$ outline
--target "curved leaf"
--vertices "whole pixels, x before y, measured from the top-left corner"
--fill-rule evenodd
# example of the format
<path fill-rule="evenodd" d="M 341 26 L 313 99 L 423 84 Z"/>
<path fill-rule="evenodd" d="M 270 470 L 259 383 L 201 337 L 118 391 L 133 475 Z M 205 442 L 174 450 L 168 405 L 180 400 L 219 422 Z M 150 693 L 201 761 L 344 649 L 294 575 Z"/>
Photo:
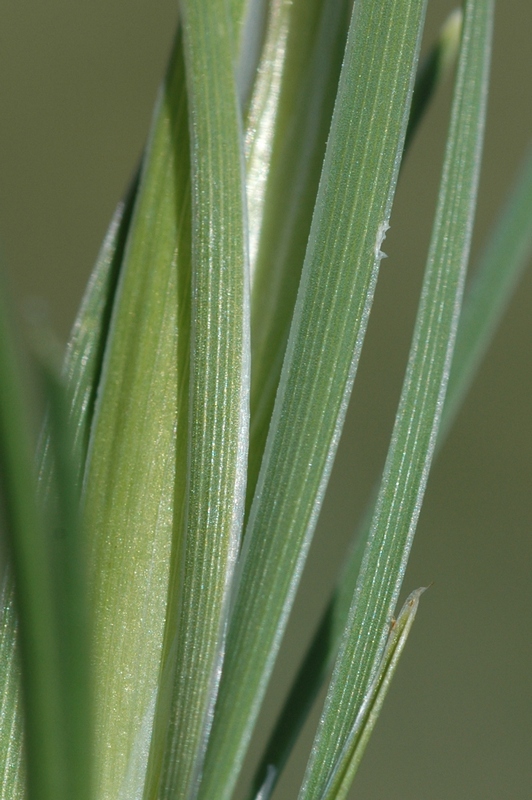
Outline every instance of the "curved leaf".
<path fill-rule="evenodd" d="M 102 800 L 142 796 L 161 661 L 171 555 L 179 529 L 184 492 L 186 453 L 188 374 L 190 257 L 190 202 L 188 150 L 188 120 L 182 54 L 178 37 L 168 74 L 157 105 L 143 166 L 115 301 L 92 428 L 84 488 L 84 519 L 89 543 L 90 597 L 93 613 L 93 661 L 94 665 L 96 794 Z"/>
<path fill-rule="evenodd" d="M 200 773 L 218 686 L 227 620 L 229 590 L 241 539 L 245 485 L 249 413 L 249 297 L 244 219 L 245 201 L 240 113 L 233 70 L 233 40 L 224 1 L 184 0 L 181 4 L 190 123 L 192 192 L 192 308 L 189 428 L 185 517 L 179 558 L 180 570 L 173 641 L 175 665 L 167 735 L 158 796 L 186 798 L 193 795 Z"/>
<path fill-rule="evenodd" d="M 18 638 L 23 688 L 25 744 L 29 800 L 65 800 L 69 796 L 64 733 L 61 727 L 63 711 L 58 639 L 59 634 L 54 604 L 54 588 L 50 566 L 45 527 L 37 500 L 37 488 L 30 431 L 31 426 L 10 323 L 5 305 L 3 285 L 0 290 L 0 458 L 0 482 L 2 525 L 6 538 L 7 552 L 14 580 L 16 616 L 18 620 Z M 5 663 L 10 664 L 17 654 L 3 648 Z M 10 709 L 16 713 L 16 697 Z M 8 617 L 3 620 L 8 624 L 14 620 Z M 12 772 L 16 785 L 19 778 Z"/>
<path fill-rule="evenodd" d="M 405 379 L 375 511 L 341 646 L 300 794 L 300 800 L 324 795 L 334 766 L 343 749 L 381 660 L 391 616 L 397 599 L 419 513 L 434 449 L 450 368 L 472 231 L 484 129 L 493 10 L 493 4 L 484 0 L 469 0 L 465 7 L 463 34 L 448 138 L 436 214 L 414 334 Z"/>
<path fill-rule="evenodd" d="M 363 0 L 355 8 L 292 328 L 266 450 L 240 558 L 226 656 L 200 796 L 225 800 L 231 794 L 271 671 L 311 539 L 337 443 L 362 344 L 381 257 L 380 246 L 390 212 L 404 138 L 424 10 L 424 0 L 376 3 Z"/>
<path fill-rule="evenodd" d="M 378 717 L 402 652 L 414 621 L 419 603 L 419 598 L 426 588 L 421 588 L 411 593 L 407 599 L 396 620 L 392 620 L 383 656 L 375 676 L 367 691 L 356 719 L 336 764 L 333 769 L 327 786 L 320 800 L 344 800 L 348 792 Z"/>

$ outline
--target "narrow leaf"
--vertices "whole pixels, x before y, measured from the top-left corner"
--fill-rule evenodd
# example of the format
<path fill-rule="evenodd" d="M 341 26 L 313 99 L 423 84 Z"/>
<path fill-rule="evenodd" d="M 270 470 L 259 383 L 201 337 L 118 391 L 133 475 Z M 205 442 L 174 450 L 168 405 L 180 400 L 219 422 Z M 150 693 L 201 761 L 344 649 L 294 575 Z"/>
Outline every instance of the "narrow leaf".
<path fill-rule="evenodd" d="M 68 342 L 62 372 L 63 380 L 70 397 L 69 417 L 73 438 L 73 451 L 72 458 L 76 471 L 76 484 L 81 486 L 85 465 L 90 430 L 114 301 L 135 199 L 138 187 L 138 175 L 133 181 L 124 201 L 118 204 L 103 242 L 90 278 Z M 40 469 L 40 481 L 44 477 Z"/>
<path fill-rule="evenodd" d="M 273 418 L 241 556 L 223 674 L 200 796 L 227 799 L 232 792 L 276 655 L 312 535 L 334 455 L 365 332 L 381 256 L 380 247 L 389 216 L 403 144 L 424 11 L 424 0 L 376 3 L 362 0 L 355 7 L 303 273 Z M 363 86 L 357 78 L 364 74 Z"/>
<path fill-rule="evenodd" d="M 390 630 L 382 658 L 374 679 L 368 690 L 342 752 L 333 770 L 327 786 L 320 800 L 344 800 L 348 792 L 380 712 L 401 654 L 405 645 L 416 615 L 420 596 L 426 590 L 422 588 L 411 593 L 400 612 L 397 620 L 392 620 Z"/>
<path fill-rule="evenodd" d="M 68 341 L 61 373 L 65 389 L 69 397 L 68 413 L 65 420 L 70 427 L 71 455 L 71 467 L 74 472 L 74 484 L 80 491 L 84 473 L 90 428 L 94 411 L 94 407 L 119 273 L 123 257 L 125 243 L 138 183 L 138 175 L 127 193 L 125 201 L 118 204 L 103 242 L 88 283 Z M 45 418 L 38 448 L 37 457 L 40 498 L 45 505 L 49 503 L 52 490 L 53 473 L 49 427 Z"/>
<path fill-rule="evenodd" d="M 373 520 L 345 631 L 300 795 L 300 800 L 322 796 L 380 662 L 391 617 L 397 598 L 420 509 L 434 448 L 449 373 L 472 230 L 484 126 L 493 10 L 493 4 L 482 0 L 470 0 L 465 7 L 463 35 L 440 192 L 420 303 L 406 375 Z"/>
<path fill-rule="evenodd" d="M 54 594 L 44 527 L 37 503 L 32 444 L 30 437 L 31 425 L 6 309 L 5 294 L 2 287 L 0 298 L 0 455 L 0 482 L 2 525 L 6 535 L 9 560 L 13 570 L 19 650 L 21 662 L 24 710 L 25 746 L 29 800 L 64 800 L 68 797 L 64 742 L 61 729 L 62 713 L 61 680 L 58 655 L 58 633 L 54 609 Z M 9 663 L 17 656 L 7 649 L 6 656 Z M 10 773 L 17 782 L 16 773 Z"/>
<path fill-rule="evenodd" d="M 189 431 L 185 520 L 181 546 L 176 626 L 173 632 L 176 664 L 167 737 L 158 796 L 184 798 L 193 796 L 200 773 L 221 670 L 230 585 L 241 539 L 246 467 L 249 409 L 249 306 L 244 221 L 245 202 L 241 121 L 233 67 L 234 47 L 224 1 L 184 0 L 181 5 L 190 123 L 192 194 L 192 308 Z"/>
<path fill-rule="evenodd" d="M 275 787 L 278 776 L 276 768 L 272 763 L 267 768 L 264 777 L 264 779 L 258 790 L 253 792 L 252 795 L 253 800 L 269 800 Z"/>
<path fill-rule="evenodd" d="M 45 429 L 48 433 L 48 463 L 51 479 L 46 496 L 41 485 L 38 490 L 41 512 L 46 519 L 50 533 L 48 544 L 54 595 L 54 608 L 58 633 L 58 654 L 61 683 L 62 716 L 61 726 L 65 752 L 65 778 L 68 796 L 88 800 L 92 797 L 92 718 L 90 660 L 90 630 L 87 594 L 86 555 L 85 542 L 81 535 L 78 475 L 79 465 L 75 459 L 70 413 L 71 403 L 60 376 L 62 352 L 47 329 L 34 331 L 37 372 L 47 409 Z"/>
<path fill-rule="evenodd" d="M 345 44 L 348 1 L 330 0 L 324 3 L 307 0 L 278 0 L 271 5 L 268 30 L 247 120 L 246 147 L 252 293 L 251 320 L 252 362 L 250 445 L 248 470 L 247 505 L 252 501 L 274 404 L 301 272 Z M 417 73 L 405 145 L 406 151 L 433 96 L 455 62 L 459 46 L 462 14 L 455 10 L 444 25 L 438 39 Z"/>
<path fill-rule="evenodd" d="M 251 322 L 252 366 L 250 440 L 247 494 L 248 511 L 254 494 L 277 390 L 302 270 L 347 35 L 347 0 L 294 0 L 278 0 L 272 5 L 268 33 L 247 121 L 246 145 L 252 297 Z"/>
<path fill-rule="evenodd" d="M 435 452 L 437 454 L 448 433 L 512 294 L 530 259 L 532 252 L 532 150 L 517 171 L 517 177 L 505 206 L 495 224 L 470 283 L 466 288 Z M 263 783 L 268 765 L 274 765 L 279 774 L 296 740 L 300 730 L 335 659 L 348 614 L 371 524 L 373 508 L 371 506 L 358 528 L 352 548 L 333 594 L 327 605 L 301 666 L 296 675 L 278 720 L 269 740 L 254 781 L 255 790 Z"/>
<path fill-rule="evenodd" d="M 72 331 L 62 372 L 64 387 L 71 400 L 65 420 L 70 428 L 69 478 L 79 490 L 85 462 L 87 442 L 111 308 L 136 186 L 135 181 L 125 202 L 118 205 L 97 260 Z M 0 716 L 0 736 L 4 749 L 0 750 L 0 763 L 5 771 L 0 779 L 1 800 L 19 797 L 25 786 L 23 770 L 20 667 L 16 650 L 17 628 L 14 600 L 14 586 L 6 564 L 2 584 L 0 659 L 4 667 L 0 672 L 4 677 Z M 42 503 L 48 504 L 52 488 L 53 472 L 49 428 L 45 423 L 38 454 L 38 493 Z M 73 765 L 74 774 L 78 769 Z"/>
<path fill-rule="evenodd" d="M 90 439 L 84 489 L 84 518 L 89 543 L 90 597 L 93 610 L 96 794 L 102 800 L 141 797 L 145 778 L 162 653 L 171 554 L 181 521 L 185 479 L 188 378 L 190 255 L 190 209 L 188 147 L 188 121 L 182 55 L 179 39 L 159 98 L 144 161 L 112 315 Z"/>
<path fill-rule="evenodd" d="M 330 86 L 322 79 L 331 60 L 329 41 L 325 39 L 326 47 L 309 52 L 310 66 L 305 63 L 310 97 L 305 97 L 304 108 L 310 110 L 299 130 L 293 123 L 295 99 L 288 93 L 286 107 L 289 112 L 290 125 L 283 121 L 281 99 L 276 97 L 282 84 L 280 62 L 284 64 L 293 44 L 287 35 L 290 21 L 295 18 L 293 34 L 306 43 L 311 37 L 294 12 L 298 3 L 278 2 L 272 10 L 270 28 L 250 110 L 246 140 L 248 144 L 248 200 L 250 208 L 251 268 L 253 278 L 255 253 L 263 227 L 261 258 L 258 262 L 257 277 L 252 286 L 252 365 L 251 409 L 250 460 L 248 472 L 248 498 L 252 498 L 263 450 L 288 333 L 287 329 L 300 276 L 297 266 L 308 229 L 303 222 L 305 214 L 305 198 L 312 198 L 316 190 L 304 178 L 312 148 L 303 143 L 315 136 L 318 128 L 311 120 L 327 118 L 327 111 L 320 116 L 313 107 L 321 89 L 326 89 L 324 100 L 331 98 Z M 256 795 L 269 773 L 269 792 L 273 788 L 316 696 L 334 660 L 345 623 L 361 560 L 363 548 L 358 546 L 339 592 L 328 605 L 268 743 L 252 784 L 251 796 Z M 457 8 L 446 20 L 438 38 L 417 71 L 404 149 L 405 154 L 433 96 L 456 62 L 461 35 L 462 11 Z M 263 218 L 268 182 L 275 181 L 276 167 L 283 184 L 273 189 L 269 225 Z M 283 67 L 289 78 L 288 84 L 299 87 L 298 97 L 302 97 L 301 80 L 294 80 L 294 65 L 289 63 Z M 323 15 L 328 24 L 322 26 L 331 36 L 331 9 L 325 6 Z M 280 196 L 293 198 L 293 213 L 288 202 L 281 204 L 275 199 Z M 273 144 L 278 138 L 281 156 L 274 153 Z M 293 147 L 287 146 L 287 139 L 292 136 Z M 365 529 L 368 533 L 371 520 L 369 515 Z M 273 270 L 278 270 L 280 278 L 276 281 Z M 324 147 L 326 130 L 319 144 Z M 275 122 L 279 131 L 274 141 Z M 311 71 L 314 65 L 321 79 Z M 333 70 L 330 82 L 337 79 Z M 278 290 L 272 294 L 272 284 Z"/>

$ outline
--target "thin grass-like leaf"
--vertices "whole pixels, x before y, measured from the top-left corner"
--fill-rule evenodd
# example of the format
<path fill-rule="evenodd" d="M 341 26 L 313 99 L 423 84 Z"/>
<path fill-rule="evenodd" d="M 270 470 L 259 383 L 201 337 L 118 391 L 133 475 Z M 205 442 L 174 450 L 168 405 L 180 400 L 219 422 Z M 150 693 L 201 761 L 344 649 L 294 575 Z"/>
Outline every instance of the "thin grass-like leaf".
<path fill-rule="evenodd" d="M 74 483 L 80 491 L 84 473 L 90 429 L 112 309 L 138 182 L 138 175 L 134 180 L 124 201 L 118 204 L 103 242 L 87 286 L 67 344 L 63 366 L 61 371 L 64 387 L 70 397 L 65 422 L 69 425 L 71 446 L 71 467 L 74 471 Z M 40 437 L 37 457 L 40 498 L 44 504 L 49 503 L 53 476 L 50 435 L 46 419 Z"/>
<path fill-rule="evenodd" d="M 283 76 L 286 70 L 287 50 L 287 42 L 293 5 L 292 0 L 273 0 L 268 13 L 264 45 L 258 67 L 246 120 L 245 143 L 246 177 L 248 217 L 250 275 L 253 275 L 263 218 L 265 195 L 269 174 L 277 119 L 279 114 L 279 101 Z"/>
<path fill-rule="evenodd" d="M 266 780 L 271 792 L 282 770 L 317 694 L 333 663 L 347 618 L 351 598 L 359 571 L 363 548 L 359 545 L 352 555 L 338 589 L 327 606 L 301 667 L 296 676 L 277 722 L 271 734 L 251 785 L 251 797 L 257 796 Z M 462 10 L 455 10 L 446 21 L 437 40 L 420 66 L 416 77 L 404 149 L 403 158 L 437 89 L 455 63 L 459 48 L 462 20 Z M 265 77 L 262 83 L 260 74 L 257 82 L 258 110 L 257 119 L 250 115 L 249 128 L 251 162 L 248 174 L 248 199 L 257 192 L 256 207 L 264 202 L 264 192 L 259 191 L 266 183 L 271 153 L 268 148 L 262 149 L 261 136 L 268 141 L 268 134 L 273 135 L 268 129 L 268 120 L 263 121 L 262 115 L 267 116 L 270 96 L 266 91 L 262 96 L 263 83 L 267 84 L 271 94 L 275 89 L 275 63 L 269 64 L 271 76 L 266 69 L 268 61 L 265 53 Z M 252 385 L 250 466 L 248 472 L 248 497 L 252 494 L 254 466 L 266 435 L 265 420 L 268 416 L 267 393 L 277 386 L 277 377 L 270 377 L 262 387 L 257 377 L 268 361 L 267 351 L 263 351 L 257 370 L 252 371 Z M 301 134 L 297 139 L 296 152 L 284 166 L 283 175 L 287 174 L 301 152 Z M 264 288 L 256 292 L 258 315 L 264 315 Z M 276 330 L 281 330 L 279 303 L 270 317 Z M 283 284 L 280 303 L 281 311 L 288 308 L 286 301 L 290 288 Z M 277 21 L 277 48 L 283 33 L 281 13 Z M 264 340 L 270 339 L 263 319 L 259 336 Z M 286 223 L 287 215 L 283 213 L 277 223 L 277 228 Z M 259 397 L 259 414 L 255 414 L 254 397 Z M 299 278 L 291 257 L 289 261 L 292 273 Z M 364 529 L 367 537 L 371 518 L 369 514 Z M 275 372 L 276 357 L 266 371 Z M 252 304 L 252 333 L 256 317 Z M 299 197 L 296 206 L 300 211 L 304 204 Z M 293 233 L 287 239 L 293 243 L 297 238 Z M 276 238 L 270 235 L 264 241 L 275 242 Z M 270 263 L 264 277 L 269 278 Z M 280 203 L 275 203 L 273 208 L 280 209 Z M 306 125 L 305 131 L 312 129 L 312 125 Z M 254 338 L 252 334 L 252 364 Z M 287 182 L 293 187 L 294 179 Z M 273 397 L 269 403 L 273 408 Z"/>
<path fill-rule="evenodd" d="M 176 628 L 173 633 L 176 656 L 168 732 L 159 788 L 159 798 L 193 796 L 200 773 L 221 670 L 230 584 L 241 541 L 249 417 L 249 310 L 247 260 L 244 226 L 245 201 L 241 120 L 233 69 L 234 46 L 224 1 L 214 4 L 205 0 L 183 0 L 181 6 L 190 121 L 192 193 L 192 305 L 190 414 L 185 518 L 180 559 L 181 567 Z"/>
<path fill-rule="evenodd" d="M 39 494 L 43 507 L 55 504 L 55 527 L 59 526 L 54 549 L 53 563 L 57 613 L 60 623 L 60 642 L 62 663 L 68 663 L 68 671 L 62 683 L 62 695 L 67 719 L 64 724 L 68 751 L 67 758 L 70 775 L 69 795 L 80 798 L 92 796 L 92 718 L 90 662 L 90 627 L 87 602 L 86 551 L 80 536 L 79 497 L 85 466 L 89 434 L 111 314 L 138 182 L 136 176 L 124 201 L 118 204 L 100 251 L 69 339 L 60 380 L 58 362 L 54 363 L 52 350 L 44 351 L 42 341 L 38 350 L 41 381 L 48 409 L 44 433 L 44 446 L 40 447 Z"/>
<path fill-rule="evenodd" d="M 246 144 L 252 295 L 251 318 L 252 364 L 250 450 L 248 469 L 247 506 L 252 501 L 274 404 L 303 262 L 345 43 L 348 2 L 344 0 L 314 3 L 307 0 L 278 0 L 271 7 L 268 31 L 247 121 Z M 405 153 L 436 90 L 455 63 L 460 39 L 461 11 L 455 11 L 446 22 L 436 42 L 417 73 L 405 143 Z"/>
<path fill-rule="evenodd" d="M 252 792 L 251 796 L 252 800 L 269 800 L 274 790 L 278 777 L 276 767 L 271 763 L 267 768 L 265 773 L 263 782 L 259 786 L 257 790 Z"/>
<path fill-rule="evenodd" d="M 81 486 L 85 466 L 90 428 L 92 421 L 96 396 L 118 280 L 123 259 L 125 246 L 138 187 L 138 176 L 136 176 L 124 200 L 117 206 L 99 253 L 68 341 L 62 373 L 63 380 L 70 397 L 69 410 L 69 423 L 72 429 L 73 443 L 72 459 L 76 470 L 76 483 Z M 40 480 L 44 479 L 40 470 Z"/>
<path fill-rule="evenodd" d="M 333 770 L 327 786 L 320 800 L 344 800 L 348 792 L 380 712 L 416 615 L 420 596 L 426 590 L 422 588 L 411 593 L 400 612 L 397 619 L 392 621 L 382 659 L 374 679 L 368 690 L 342 752 Z"/>
<path fill-rule="evenodd" d="M 63 733 L 61 729 L 63 707 L 58 649 L 58 632 L 54 610 L 54 594 L 45 533 L 37 501 L 32 445 L 29 434 L 31 427 L 5 302 L 5 293 L 2 286 L 0 306 L 0 487 L 2 506 L 2 526 L 6 534 L 8 554 L 13 571 L 18 629 L 18 640 L 24 691 L 24 731 L 29 800 L 68 800 L 68 790 Z M 9 752 L 9 743 L 4 740 L 9 731 L 4 729 L 2 733 L 2 749 Z M 6 653 L 9 664 L 16 656 L 7 649 Z M 12 778 L 18 781 L 17 772 L 10 772 Z"/>
<path fill-rule="evenodd" d="M 143 166 L 115 300 L 90 439 L 84 491 L 84 515 L 89 544 L 90 596 L 93 613 L 93 661 L 94 665 L 96 793 L 100 800 L 142 797 L 161 661 L 171 554 L 180 525 L 184 493 L 187 426 L 190 263 L 190 201 L 188 151 L 188 121 L 182 53 L 178 38 L 166 81 L 158 101 Z"/>
<path fill-rule="evenodd" d="M 253 798 L 270 775 L 270 783 L 276 783 L 322 686 L 334 663 L 347 622 L 351 601 L 359 573 L 365 545 L 369 534 L 373 513 L 373 505 L 365 515 L 352 548 L 337 585 L 327 605 L 301 664 L 295 676 L 276 723 L 271 733 L 253 780 L 250 797 Z"/>
<path fill-rule="evenodd" d="M 381 660 L 388 628 L 404 572 L 433 454 L 450 367 L 472 230 L 484 127 L 493 11 L 493 4 L 484 0 L 469 0 L 465 7 L 463 35 L 440 192 L 420 303 L 406 375 L 373 520 L 343 639 L 301 791 L 300 800 L 322 796 Z"/>
<path fill-rule="evenodd" d="M 54 592 L 54 606 L 58 635 L 58 654 L 61 679 L 62 720 L 61 725 L 65 751 L 65 774 L 68 796 L 88 800 L 92 797 L 92 716 L 90 662 L 90 631 L 87 595 L 86 552 L 81 534 L 77 453 L 73 443 L 70 414 L 71 403 L 60 377 L 61 356 L 55 342 L 47 330 L 39 330 L 35 350 L 39 378 L 47 408 L 48 453 L 51 481 L 48 495 L 44 496 L 40 485 L 38 495 L 42 515 L 46 518 L 50 531 L 48 546 Z"/>
<path fill-rule="evenodd" d="M 252 369 L 250 439 L 247 494 L 248 511 L 253 498 L 277 390 L 305 254 L 347 35 L 347 0 L 330 0 L 315 2 L 309 0 L 279 1 L 272 6 L 270 25 L 248 117 L 246 143 L 252 297 L 251 316 Z"/>
<path fill-rule="evenodd" d="M 380 247 L 390 213 L 404 138 L 424 12 L 423 0 L 375 3 L 364 0 L 356 4 L 338 93 L 296 309 L 267 446 L 243 546 L 222 679 L 200 796 L 225 800 L 232 792 L 273 664 L 308 549 L 342 425 L 366 326 L 381 257 Z"/>
<path fill-rule="evenodd" d="M 243 50 L 246 46 L 245 37 L 245 33 L 248 20 L 264 20 L 264 15 L 263 10 L 267 0 L 229 0 L 226 4 L 229 22 L 233 39 L 233 59 L 237 74 L 241 64 L 248 64 L 250 71 L 252 70 L 252 63 L 254 59 L 248 59 L 247 54 L 243 54 Z M 257 34 L 260 42 L 260 34 Z"/>
<path fill-rule="evenodd" d="M 79 489 L 84 468 L 88 435 L 92 414 L 110 313 L 136 186 L 135 181 L 125 202 L 118 205 L 98 257 L 70 337 L 62 372 L 64 388 L 71 399 L 63 420 L 70 428 L 69 480 Z M 0 799 L 7 800 L 19 797 L 25 790 L 25 781 L 22 771 L 24 761 L 22 751 L 23 746 L 20 673 L 16 651 L 17 628 L 13 584 L 9 569 L 6 564 L 2 581 L 2 594 L 0 632 L 0 657 L 3 667 L 0 672 L 4 677 L 1 693 L 0 738 L 7 749 L 0 751 L 0 761 L 3 771 L 0 781 Z M 48 504 L 52 489 L 53 473 L 50 434 L 46 423 L 38 455 L 38 494 L 42 503 Z"/>

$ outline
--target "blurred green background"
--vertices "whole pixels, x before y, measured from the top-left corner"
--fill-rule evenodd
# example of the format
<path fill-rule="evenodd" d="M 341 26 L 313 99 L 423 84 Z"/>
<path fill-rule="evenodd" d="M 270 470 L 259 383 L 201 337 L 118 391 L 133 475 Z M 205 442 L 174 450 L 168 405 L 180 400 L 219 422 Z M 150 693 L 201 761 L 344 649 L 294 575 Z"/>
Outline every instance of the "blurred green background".
<path fill-rule="evenodd" d="M 528 630 L 531 605 L 532 527 L 532 273 L 530 268 L 515 296 L 467 402 L 432 473 L 404 586 L 405 593 L 421 585 L 434 584 L 423 598 L 419 614 L 382 715 L 353 788 L 352 796 L 374 800 L 391 797 L 410 800 L 531 798 L 532 794 L 532 647 Z M 114 206 L 126 187 L 143 146 L 158 83 L 164 69 L 177 17 L 175 0 L 91 0 L 90 4 L 61 0 L 1 0 L 0 35 L 0 244 L 19 311 L 38 306 L 64 341 Z M 415 143 L 402 175 L 385 248 L 389 257 L 382 265 L 373 317 L 335 469 L 298 601 L 258 736 L 264 736 L 332 584 L 345 547 L 384 460 L 406 358 L 430 230 L 448 116 L 450 90 L 441 91 Z M 488 120 L 474 253 L 479 247 L 532 135 L 531 52 L 532 3 L 502 3 L 498 5 Z M 312 733 L 311 727 L 279 788 L 278 798 L 294 798 Z M 426 42 L 430 41 L 454 3 L 429 0 Z"/>

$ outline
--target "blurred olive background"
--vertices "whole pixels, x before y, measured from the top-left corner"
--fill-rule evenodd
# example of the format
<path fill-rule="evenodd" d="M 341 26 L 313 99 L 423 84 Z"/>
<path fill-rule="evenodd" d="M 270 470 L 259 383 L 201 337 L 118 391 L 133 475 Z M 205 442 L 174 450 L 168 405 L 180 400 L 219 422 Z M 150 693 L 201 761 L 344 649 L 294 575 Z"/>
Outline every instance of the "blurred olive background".
<path fill-rule="evenodd" d="M 403 590 L 434 583 L 423 598 L 418 618 L 351 795 L 369 800 L 522 799 L 532 796 L 532 708 L 530 635 L 532 542 L 532 273 L 528 269 L 448 441 L 433 469 Z M 0 246 L 19 313 L 37 304 L 64 342 L 112 211 L 127 185 L 144 144 L 156 90 L 165 66 L 177 17 L 175 0 L 93 0 L 86 4 L 63 0 L 2 0 L 0 7 Z M 321 609 L 369 492 L 383 465 L 404 369 L 430 231 L 449 110 L 450 88 L 441 91 L 417 138 L 402 175 L 385 248 L 390 258 L 383 262 L 373 316 L 343 438 L 296 609 L 257 738 L 260 745 Z M 500 3 L 497 12 L 489 111 L 473 260 L 532 135 L 531 52 L 532 3 Z M 311 725 L 279 789 L 278 798 L 294 798 L 312 733 Z M 454 3 L 429 0 L 426 42 L 430 41 Z"/>

